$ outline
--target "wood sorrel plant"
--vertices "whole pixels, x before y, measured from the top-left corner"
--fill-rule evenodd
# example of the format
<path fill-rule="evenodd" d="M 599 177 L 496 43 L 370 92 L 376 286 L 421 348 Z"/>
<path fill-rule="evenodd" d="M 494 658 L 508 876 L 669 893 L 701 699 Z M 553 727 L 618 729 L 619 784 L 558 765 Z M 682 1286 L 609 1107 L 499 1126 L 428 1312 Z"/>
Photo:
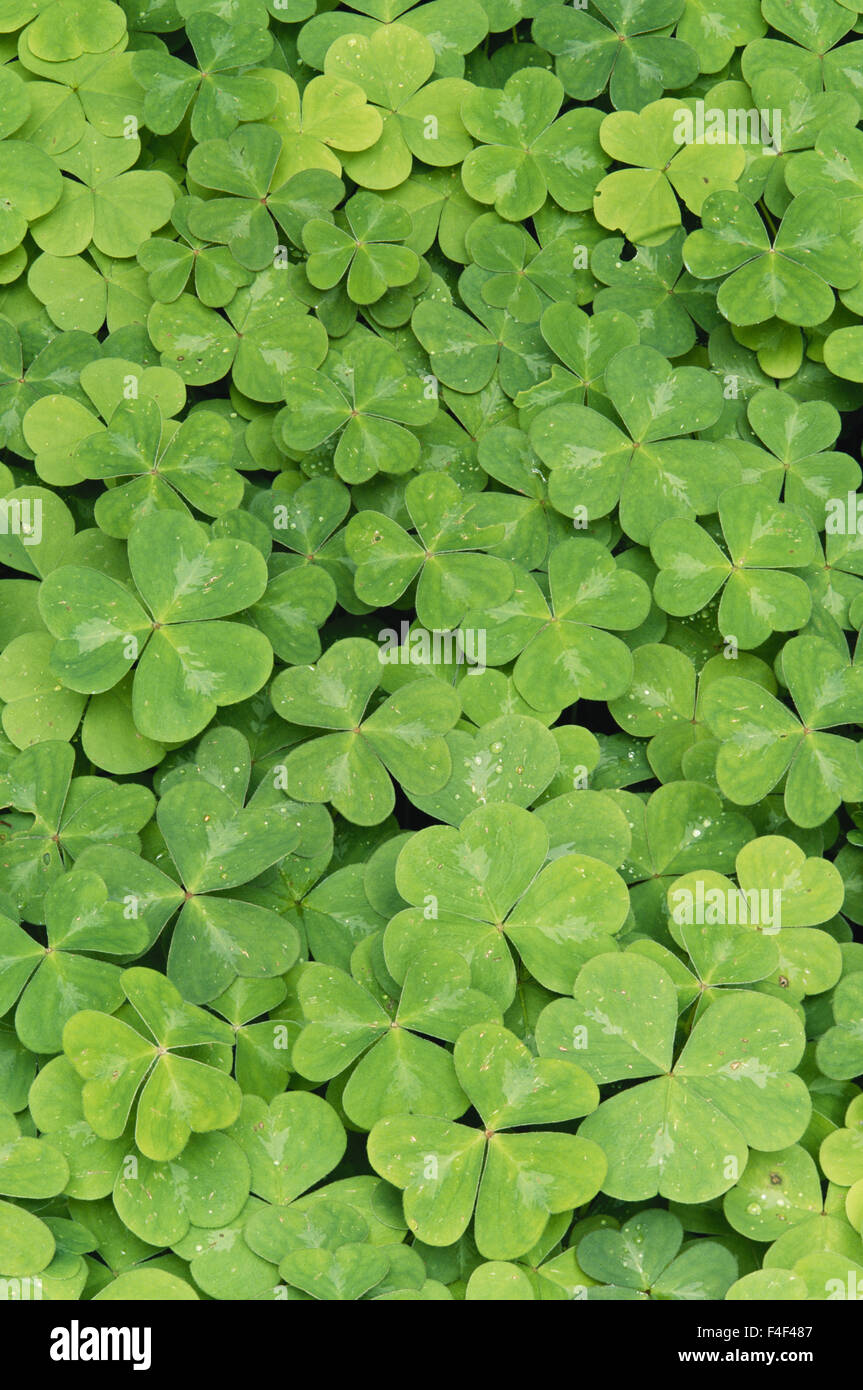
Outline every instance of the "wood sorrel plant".
<path fill-rule="evenodd" d="M 863 402 L 863 2 L 760 0 L 465 0 L 399 5 L 168 0 L 161 5 L 9 0 L 0 17 L 0 1018 L 0 1289 L 43 1299 L 829 1299 L 863 1286 L 863 851 L 862 476 L 857 454 Z"/>

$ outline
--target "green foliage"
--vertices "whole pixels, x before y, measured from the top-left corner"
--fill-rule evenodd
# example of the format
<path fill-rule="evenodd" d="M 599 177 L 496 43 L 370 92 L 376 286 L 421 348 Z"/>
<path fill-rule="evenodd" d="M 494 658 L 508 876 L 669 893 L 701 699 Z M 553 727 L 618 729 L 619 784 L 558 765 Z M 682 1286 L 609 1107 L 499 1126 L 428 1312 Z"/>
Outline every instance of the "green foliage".
<path fill-rule="evenodd" d="M 863 24 L 855 0 L 429 0 L 0 0 L 0 1291 L 33 1279 L 47 1301 L 819 1301 L 863 1278 L 863 511 L 859 441 L 863 404 Z"/>

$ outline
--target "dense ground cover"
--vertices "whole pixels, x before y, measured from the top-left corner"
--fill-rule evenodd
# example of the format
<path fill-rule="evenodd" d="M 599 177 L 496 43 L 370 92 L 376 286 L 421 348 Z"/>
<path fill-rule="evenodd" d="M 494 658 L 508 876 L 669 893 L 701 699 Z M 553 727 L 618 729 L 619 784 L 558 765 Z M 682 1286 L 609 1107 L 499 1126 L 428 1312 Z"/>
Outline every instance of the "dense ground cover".
<path fill-rule="evenodd" d="M 0 1288 L 7 1299 L 834 1299 L 863 1289 L 863 876 L 863 525 L 857 524 L 863 345 L 863 0 L 699 0 L 366 0 L 351 6 L 300 0 L 0 0 L 0 1133 Z"/>

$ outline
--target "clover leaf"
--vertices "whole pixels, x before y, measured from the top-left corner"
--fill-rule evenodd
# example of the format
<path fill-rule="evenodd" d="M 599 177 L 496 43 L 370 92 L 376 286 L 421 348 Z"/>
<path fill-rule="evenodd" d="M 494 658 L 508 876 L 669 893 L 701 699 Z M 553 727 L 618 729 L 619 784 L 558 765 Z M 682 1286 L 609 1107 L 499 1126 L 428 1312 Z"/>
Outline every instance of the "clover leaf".
<path fill-rule="evenodd" d="M 621 525 L 632 539 L 645 544 L 659 522 L 673 516 L 692 516 L 715 510 L 719 469 L 727 486 L 737 468 L 727 450 L 708 441 L 683 438 L 709 426 L 720 416 L 722 395 L 718 381 L 699 367 L 672 367 L 654 348 L 633 345 L 618 352 L 605 370 L 605 390 L 629 433 L 625 433 L 611 420 L 588 407 L 571 404 L 554 405 L 534 419 L 530 431 L 531 443 L 550 470 L 549 497 L 563 514 L 591 519 L 608 514 L 619 501 Z"/>
<path fill-rule="evenodd" d="M 13 324 L 3 318 L 0 322 L 0 429 L 5 434 L 5 446 L 24 457 L 32 456 L 23 429 L 23 421 L 30 408 L 40 400 L 60 390 L 65 401 L 82 406 L 86 405 L 86 397 L 79 385 L 81 370 L 100 355 L 95 339 L 88 334 L 73 331 L 50 341 L 34 356 L 25 369 L 21 337 Z"/>
<path fill-rule="evenodd" d="M 89 954 L 135 956 L 147 940 L 142 926 L 125 918 L 121 905 L 108 900 L 106 887 L 95 874 L 75 869 L 53 882 L 45 897 L 46 947 L 9 922 L 5 923 L 4 1013 L 21 992 L 16 1015 L 16 1030 L 23 1043 L 37 1053 L 57 1053 L 61 1049 L 63 1026 L 73 1014 L 86 1007 L 111 1011 L 123 1003 L 119 968 Z"/>
<path fill-rule="evenodd" d="M 522 324 L 506 310 L 492 307 L 483 300 L 481 286 L 471 286 L 462 276 L 461 293 L 472 313 L 468 314 L 452 304 L 429 299 L 422 300 L 413 312 L 411 326 L 419 342 L 428 354 L 434 373 L 445 386 L 466 394 L 480 392 L 489 385 L 498 369 L 502 389 L 512 397 L 542 380 L 553 364 L 535 324 Z M 482 275 L 482 284 L 489 277 Z"/>
<path fill-rule="evenodd" d="M 666 892 L 671 880 L 695 867 L 720 871 L 730 867 L 737 853 L 752 836 L 752 826 L 740 813 L 727 810 L 717 792 L 699 782 L 679 780 L 662 785 L 645 800 L 632 793 L 618 792 L 614 797 L 630 826 L 631 844 L 620 872 L 630 886 L 630 899 L 636 921 L 650 924 L 650 935 L 659 935 L 659 924 L 666 913 Z"/>
<path fill-rule="evenodd" d="M 788 395 L 771 391 L 759 391 L 752 396 L 747 407 L 747 418 L 759 440 L 782 464 L 783 472 L 767 473 L 764 478 L 765 485 L 784 482 L 784 498 L 791 505 L 806 512 L 817 528 L 821 529 L 828 498 L 845 496 L 856 489 L 860 481 L 858 464 L 846 454 L 833 449 L 841 424 L 841 418 L 835 408 L 825 401 L 794 402 Z"/>
<path fill-rule="evenodd" d="M 286 248 L 279 246 L 277 227 L 285 230 L 292 241 L 298 241 L 298 218 L 316 213 L 325 215 L 341 194 L 343 186 L 335 176 L 322 170 L 303 171 L 287 178 L 282 167 L 282 138 L 270 125 L 245 125 L 224 140 L 208 140 L 197 146 L 190 157 L 197 185 L 229 195 L 196 201 L 189 208 L 188 221 L 191 232 L 207 241 L 225 243 L 232 257 L 246 270 L 254 271 L 281 264 Z"/>
<path fill-rule="evenodd" d="M 863 858 L 863 529 L 857 437 L 863 362 L 863 0 L 230 0 L 0 0 L 0 1041 L 0 1297 L 72 1302 L 831 1301 L 863 1289 L 862 988 Z"/>
<path fill-rule="evenodd" d="M 254 980 L 283 974 L 295 963 L 300 945 L 294 925 L 269 909 L 231 898 L 230 890 L 257 877 L 292 848 L 297 838 L 290 805 L 283 799 L 273 805 L 254 797 L 248 807 L 205 779 L 191 777 L 167 788 L 157 807 L 157 822 L 186 891 L 175 890 L 182 907 L 172 933 L 167 974 L 187 999 L 199 1004 L 216 998 L 238 976 Z M 206 966 L 199 958 L 201 941 L 207 944 Z"/>
<path fill-rule="evenodd" d="M 863 979 L 857 972 L 838 982 L 834 992 L 832 1006 L 835 1023 L 820 1038 L 817 1049 L 817 1058 L 819 1066 L 826 1075 L 839 1079 L 850 1079 L 859 1075 L 863 1059 L 861 1052 L 863 1044 Z"/>
<path fill-rule="evenodd" d="M 731 58 L 735 50 L 761 38 L 767 29 L 760 5 L 750 0 L 719 0 L 718 4 L 709 7 L 698 0 L 685 0 L 684 10 L 677 23 L 676 34 L 679 39 L 688 44 L 697 52 L 701 71 L 709 73 L 719 72 Z"/>
<path fill-rule="evenodd" d="M 288 992 L 281 979 L 253 980 L 239 976 L 225 992 L 210 1002 L 210 1007 L 230 1023 L 235 1033 L 235 1076 L 244 1093 L 258 1095 L 268 1102 L 286 1090 L 291 1070 L 290 1057 L 284 1025 L 278 1020 L 264 1019 L 260 1016 L 277 1007 Z"/>
<path fill-rule="evenodd" d="M 640 0 L 628 5 L 618 0 L 599 0 L 595 5 L 603 20 L 599 20 L 579 9 L 548 8 L 534 20 L 533 33 L 537 43 L 556 57 L 555 69 L 569 95 L 586 102 L 608 89 L 612 104 L 616 109 L 637 110 L 659 97 L 664 90 L 684 87 L 693 81 L 698 70 L 698 55 L 678 29 L 678 38 L 668 37 L 668 27 L 681 18 L 682 0 Z"/>
<path fill-rule="evenodd" d="M 664 244 L 682 221 L 678 196 L 690 210 L 700 215 L 706 199 L 718 189 L 733 190 L 746 162 L 743 148 L 735 143 L 707 144 L 686 138 L 685 119 L 688 109 L 669 98 L 651 103 L 639 111 L 617 111 L 604 119 L 598 136 L 606 155 L 617 162 L 636 167 L 610 173 L 598 184 L 593 213 L 602 226 L 623 231 L 627 239 L 647 246 Z"/>
<path fill-rule="evenodd" d="M 502 217 L 518 222 L 538 212 L 549 193 L 559 205 L 572 212 L 589 207 L 595 182 L 607 162 L 598 144 L 599 114 L 591 110 L 570 112 L 558 118 L 564 91 L 558 79 L 543 69 L 528 68 L 511 76 L 500 93 L 476 89 L 462 104 L 461 115 L 467 129 L 481 144 L 464 158 L 462 177 L 466 193 L 478 202 L 492 204 Z"/>
<path fill-rule="evenodd" d="M 266 585 L 266 567 L 259 551 L 245 541 L 208 540 L 205 527 L 178 513 L 160 512 L 138 519 L 129 533 L 129 560 L 135 586 L 146 609 L 127 587 L 91 569 L 64 566 L 40 593 L 41 612 L 57 641 L 51 667 L 68 687 L 85 691 L 109 691 L 134 666 L 132 708 L 136 726 L 145 737 L 182 741 L 203 730 L 218 706 L 246 699 L 264 684 L 272 665 L 271 647 L 262 634 L 243 624 L 219 621 L 260 599 Z"/>
<path fill-rule="evenodd" d="M 281 1208 L 325 1178 L 339 1163 L 346 1148 L 345 1131 L 334 1109 L 322 1098 L 310 1093 L 297 1092 L 279 1095 L 268 1105 L 258 1096 L 245 1096 L 240 1113 L 230 1132 L 246 1155 L 251 1171 L 251 1191 L 263 1199 Z"/>
<path fill-rule="evenodd" d="M 47 632 L 25 633 L 7 643 L 0 658 L 0 698 L 5 701 L 2 714 L 3 730 L 15 746 L 22 749 L 34 742 L 44 741 L 44 736 L 71 738 L 77 730 L 85 704 L 85 697 L 61 687 L 50 669 L 49 661 L 54 642 Z"/>
<path fill-rule="evenodd" d="M 218 515 L 234 508 L 242 496 L 242 481 L 232 467 L 232 439 L 228 425 L 212 413 L 201 411 L 188 418 L 175 430 L 165 424 L 155 400 L 141 398 L 119 405 L 106 430 L 86 436 L 75 449 L 71 463 L 83 478 L 118 479 L 131 475 L 137 480 L 105 491 L 97 501 L 94 513 L 97 523 L 109 535 L 127 539 L 137 519 L 160 510 L 186 511 L 180 497 L 207 515 Z"/>
<path fill-rule="evenodd" d="M 777 3 L 766 3 L 764 16 L 772 27 L 792 39 L 791 43 L 770 39 L 757 40 L 750 46 L 751 66 L 745 75 L 750 76 L 761 70 L 762 66 L 785 62 L 806 77 L 817 91 L 823 85 L 829 88 L 853 85 L 842 65 L 852 55 L 830 51 L 848 32 L 853 23 L 841 7 L 817 5 L 809 15 L 792 16 Z"/>
<path fill-rule="evenodd" d="M 355 589 L 362 601 L 384 607 L 398 598 L 418 575 L 416 599 L 418 618 L 434 631 L 455 628 L 469 608 L 499 605 L 513 590 L 513 575 L 503 560 L 476 552 L 480 547 L 489 548 L 502 536 L 503 525 L 496 520 L 492 496 L 466 496 L 454 481 L 427 472 L 411 479 L 405 487 L 405 506 L 416 529 L 416 540 L 394 521 L 380 513 L 366 511 L 349 521 L 345 538 L 347 551 L 356 564 Z"/>
<path fill-rule="evenodd" d="M 52 1260 L 56 1246 L 53 1235 L 49 1227 L 31 1212 L 12 1202 L 0 1201 L 0 1237 L 2 1241 L 4 1273 L 14 1277 L 26 1277 L 38 1274 L 46 1268 Z"/>
<path fill-rule="evenodd" d="M 315 478 L 303 483 L 294 491 L 275 488 L 252 499 L 250 510 L 264 522 L 274 538 L 290 552 L 276 551 L 270 561 L 272 580 L 263 602 L 269 610 L 269 635 L 278 653 L 282 657 L 281 644 L 285 638 L 302 643 L 302 654 L 292 646 L 295 660 L 315 659 L 319 654 L 318 626 L 326 614 L 322 611 L 334 592 L 342 607 L 352 612 L 365 611 L 365 605 L 358 608 L 353 583 L 353 569 L 345 553 L 339 527 L 351 502 L 344 485 L 331 478 Z M 314 566 L 319 583 L 304 584 L 302 575 L 297 586 L 289 584 L 279 589 L 283 576 L 297 569 L 304 570 Z M 300 613 L 294 607 L 284 610 L 283 598 L 299 600 Z M 261 605 L 254 608 L 256 619 L 263 624 Z M 314 626 L 315 638 L 303 620 L 306 615 Z M 282 659 L 291 659 L 289 652 Z"/>
<path fill-rule="evenodd" d="M 1 845 L 5 892 L 29 921 L 43 921 L 43 898 L 47 889 L 89 846 L 111 841 L 119 853 L 139 850 L 138 833 L 151 818 L 154 804 L 152 791 L 138 784 L 118 784 L 107 778 L 72 777 L 76 757 L 70 744 L 48 739 L 25 750 L 9 762 L 2 783 L 3 800 L 15 809 Z"/>
<path fill-rule="evenodd" d="M 196 142 L 229 135 L 240 121 L 256 120 L 269 114 L 277 99 L 273 87 L 243 73 L 263 61 L 272 49 L 272 35 L 254 23 L 230 23 L 216 14 L 203 11 L 189 15 L 186 30 L 198 64 L 197 68 L 166 52 L 141 50 L 132 56 L 132 74 L 145 90 L 143 110 L 148 127 L 158 134 L 168 134 L 179 126 L 191 103 L 191 133 Z"/>
<path fill-rule="evenodd" d="M 515 967 L 505 939 L 511 941 L 530 973 L 546 988 L 561 992 L 569 989 L 581 964 L 595 954 L 616 949 L 612 939 L 628 915 L 628 896 L 622 879 L 606 862 L 578 849 L 556 855 L 548 864 L 549 833 L 540 817 L 507 804 L 492 804 L 472 810 L 458 829 L 435 825 L 417 833 L 399 855 L 395 878 L 401 896 L 412 906 L 392 918 L 384 937 L 384 956 L 395 979 L 403 979 L 410 962 L 425 945 L 456 951 L 471 965 L 473 984 L 506 1009 L 515 992 Z M 511 858 L 520 844 L 518 862 Z"/>
<path fill-rule="evenodd" d="M 790 1230 L 816 1226 L 822 1217 L 823 1203 L 817 1165 L 804 1148 L 796 1145 L 775 1153 L 752 1154 L 738 1186 L 725 1195 L 723 1207 L 731 1226 L 752 1240 L 777 1240 Z"/>
<path fill-rule="evenodd" d="M 194 292 L 204 305 L 211 308 L 221 308 L 230 302 L 237 290 L 250 282 L 252 275 L 242 267 L 227 248 L 208 245 L 193 233 L 189 217 L 198 205 L 198 200 L 184 196 L 176 201 L 171 213 L 171 224 L 179 234 L 176 240 L 163 236 L 154 237 L 142 244 L 137 253 L 138 264 L 148 273 L 147 285 L 152 297 L 163 302 L 173 302 L 187 287 L 190 277 L 194 275 Z"/>
<path fill-rule="evenodd" d="M 719 873 L 691 871 L 670 887 L 668 897 L 672 936 L 683 943 L 702 982 L 744 984 L 769 979 L 791 999 L 801 999 L 808 994 L 819 994 L 835 985 L 842 971 L 841 949 L 828 931 L 810 929 L 831 919 L 842 904 L 844 890 L 838 870 L 829 862 L 807 857 L 802 849 L 784 836 L 764 835 L 748 842 L 736 857 L 737 888 Z M 704 926 L 699 929 L 694 904 L 703 901 Z"/>
<path fill-rule="evenodd" d="M 361 483 L 380 472 L 399 474 L 409 471 L 420 462 L 420 446 L 409 428 L 428 424 L 438 412 L 435 400 L 428 398 L 420 378 L 410 374 L 396 351 L 378 338 L 359 338 L 345 346 L 338 356 L 332 355 L 321 371 L 298 369 L 290 373 L 284 387 L 285 407 L 278 413 L 275 428 L 287 448 L 302 450 L 315 448 L 338 435 L 333 462 L 341 478 L 350 483 Z"/>
<path fill-rule="evenodd" d="M 529 806 L 552 780 L 561 760 L 560 750 L 552 734 L 534 717 L 516 714 L 505 714 L 487 723 L 475 734 L 457 728 L 446 736 L 452 759 L 452 776 L 438 793 L 414 793 L 410 799 L 428 814 L 452 825 L 459 825 L 470 811 L 487 803 L 502 801 L 521 806 Z"/>
<path fill-rule="evenodd" d="M 536 322 L 546 304 L 569 298 L 572 293 L 572 272 L 575 261 L 574 247 L 575 235 L 560 234 L 541 247 L 521 228 L 501 222 L 491 213 L 475 220 L 467 235 L 466 243 L 475 263 L 492 274 L 481 289 L 482 297 L 493 307 L 504 308 L 519 321 Z"/>
<path fill-rule="evenodd" d="M 597 1283 L 587 1289 L 587 1299 L 623 1301 L 651 1298 L 666 1300 L 722 1298 L 736 1277 L 737 1267 L 733 1255 L 718 1242 L 701 1241 L 681 1252 L 683 1233 L 682 1225 L 671 1212 L 651 1208 L 631 1218 L 619 1230 L 599 1229 L 588 1232 L 576 1246 L 579 1265 Z"/>
<path fill-rule="evenodd" d="M 112 1193 L 115 1210 L 131 1233 L 154 1246 L 179 1244 L 193 1226 L 208 1229 L 223 1227 L 233 1220 L 245 1204 L 249 1191 L 249 1166 L 239 1145 L 224 1133 L 195 1133 L 190 1137 L 181 1154 L 161 1163 L 142 1156 L 129 1174 L 119 1172 Z"/>
<path fill-rule="evenodd" d="M 345 156 L 375 147 L 381 137 L 383 123 L 380 111 L 368 102 L 361 83 L 327 75 L 312 78 L 301 90 L 294 78 L 281 70 L 265 69 L 260 76 L 277 91 L 276 107 L 265 122 L 281 136 L 281 150 L 276 176 L 279 185 L 305 171 L 325 171 L 334 176 L 340 175 Z M 285 198 L 279 200 L 284 208 Z"/>
<path fill-rule="evenodd" d="M 169 219 L 176 193 L 175 185 L 168 175 L 159 171 L 129 170 L 138 155 L 137 140 L 106 136 L 91 126 L 72 149 L 56 157 L 60 168 L 74 177 L 64 180 L 61 195 L 54 208 L 41 217 L 33 229 L 33 237 L 45 253 L 67 255 L 82 252 L 92 243 L 100 252 L 113 257 L 127 257 L 135 254 L 141 243 Z"/>
<path fill-rule="evenodd" d="M 607 1099 L 583 1123 L 579 1133 L 603 1147 L 610 1165 L 602 1190 L 626 1200 L 642 1201 L 658 1194 L 683 1202 L 705 1202 L 734 1186 L 732 1156 L 739 1174 L 747 1159 L 748 1149 L 794 1143 L 809 1123 L 810 1103 L 805 1083 L 791 1071 L 802 1054 L 804 1038 L 797 1016 L 783 1002 L 746 991 L 724 991 L 706 1011 L 676 1058 L 674 1048 L 678 1001 L 672 979 L 660 966 L 644 957 L 600 957 L 584 966 L 575 985 L 573 1005 L 563 1001 L 552 1004 L 555 1036 L 568 1030 L 582 1067 L 600 1084 L 627 1079 L 640 1082 Z"/>
<path fill-rule="evenodd" d="M 711 682 L 728 674 L 727 660 L 723 654 L 709 659 L 697 677 L 694 663 L 686 653 L 659 643 L 645 643 L 633 652 L 634 674 L 630 690 L 608 706 L 614 718 L 626 732 L 650 739 L 646 749 L 649 764 L 663 783 L 682 779 L 687 751 L 710 737 L 703 715 L 704 695 Z M 768 668 L 760 660 L 745 653 L 738 653 L 736 670 L 774 693 L 777 685 Z"/>
<path fill-rule="evenodd" d="M 863 1104 L 858 1094 L 848 1106 L 844 1116 L 844 1123 L 826 1136 L 819 1151 L 819 1162 L 829 1180 L 846 1187 L 857 1183 L 863 1176 Z"/>
<path fill-rule="evenodd" d="M 631 680 L 632 658 L 623 641 L 612 633 L 637 627 L 643 620 L 649 608 L 649 591 L 640 576 L 622 568 L 599 542 L 586 537 L 564 541 L 550 552 L 548 564 L 550 603 L 530 574 L 518 575 L 511 599 L 485 612 L 487 659 L 496 666 L 517 658 L 513 673 L 515 685 L 528 703 L 537 709 L 550 700 L 560 707 L 574 703 L 577 698 L 610 699 L 624 692 Z M 482 627 L 479 610 L 464 619 L 467 627 Z"/>
<path fill-rule="evenodd" d="M 239 1115 L 242 1096 L 234 1080 L 194 1053 L 213 1044 L 232 1044 L 231 1029 L 202 1010 L 186 1003 L 172 984 L 156 971 L 135 967 L 122 974 L 120 985 L 134 1013 L 135 1025 L 104 1013 L 91 1011 L 78 1012 L 65 1026 L 63 1036 L 64 1053 L 85 1083 L 82 1095 L 84 1114 L 97 1135 L 110 1140 L 122 1135 L 135 1102 L 135 1141 L 143 1156 L 162 1163 L 181 1155 L 193 1133 L 204 1133 L 229 1127 Z"/>
<path fill-rule="evenodd" d="M 363 987 L 341 971 L 315 964 L 305 967 L 297 990 L 306 1023 L 292 1050 L 295 1069 L 314 1082 L 330 1079 L 359 1058 L 342 1093 L 342 1103 L 351 1122 L 367 1130 L 387 1114 L 420 1114 L 457 1118 L 467 1107 L 467 1099 L 458 1084 L 449 1053 L 430 1039 L 454 1043 L 463 1031 L 475 1023 L 502 1021 L 495 1002 L 470 986 L 470 968 L 455 952 L 432 951 L 419 954 L 408 969 L 397 1009 L 391 1017 Z M 341 1020 L 336 1030 L 333 1026 L 334 1015 Z"/>
<path fill-rule="evenodd" d="M 6 255 L 18 247 L 26 235 L 30 224 L 49 213 L 60 200 L 63 189 L 63 182 L 56 164 L 42 151 L 30 147 L 26 142 L 13 139 L 0 142 L 0 185 L 4 189 L 0 203 L 0 255 Z"/>
<path fill-rule="evenodd" d="M 66 6 L 59 0 L 42 7 L 40 14 L 27 29 L 28 44 L 32 52 L 43 60 L 53 62 L 74 59 L 84 54 L 101 53 L 115 44 L 123 37 L 125 30 L 124 16 L 120 7 L 107 0 L 98 0 L 91 9 L 80 6 Z"/>
<path fill-rule="evenodd" d="M 821 824 L 843 800 L 857 801 L 863 793 L 861 771 L 853 745 L 844 737 L 824 731 L 857 720 L 863 695 L 859 685 L 859 672 L 828 641 L 815 635 L 791 638 L 783 650 L 783 673 L 800 719 L 785 704 L 749 681 L 731 676 L 714 684 L 705 696 L 704 713 L 712 732 L 721 742 L 717 763 L 717 777 L 725 795 L 745 806 L 760 800 L 785 777 L 785 811 L 795 824 L 808 826 Z M 750 754 L 754 745 L 759 749 L 757 761 Z"/>
<path fill-rule="evenodd" d="M 834 219 L 817 190 L 807 190 L 792 201 L 772 242 L 756 208 L 731 192 L 711 193 L 702 210 L 702 228 L 690 234 L 683 248 L 687 268 L 699 279 L 723 279 L 717 293 L 717 306 L 725 317 L 743 326 L 760 323 L 773 316 L 787 323 L 808 326 L 820 323 L 831 314 L 835 301 L 833 288 L 850 289 L 859 280 L 859 266 L 840 236 Z"/>
<path fill-rule="evenodd" d="M 64 331 L 78 330 L 96 334 L 106 323 L 110 332 L 144 322 L 151 302 L 144 272 L 128 260 L 116 260 L 104 255 L 92 244 L 85 255 L 77 256 L 56 256 L 45 253 L 32 262 L 28 275 L 28 288 L 42 302 L 51 321 Z M 142 228 L 140 237 L 135 233 L 135 246 L 142 242 L 147 234 Z"/>
<path fill-rule="evenodd" d="M 722 589 L 717 621 L 721 634 L 732 635 L 741 648 L 759 647 L 773 632 L 804 628 L 811 612 L 811 598 L 804 579 L 785 570 L 806 567 L 813 555 L 815 535 L 808 521 L 790 508 L 773 501 L 767 489 L 743 483 L 720 494 L 718 501 L 719 518 L 729 559 L 704 530 L 689 520 L 668 520 L 658 526 L 651 537 L 651 553 L 661 568 L 653 591 L 661 607 L 678 617 L 700 610 Z"/>
<path fill-rule="evenodd" d="M 90 1202 L 106 1196 L 111 1192 L 132 1141 L 128 1131 L 114 1140 L 101 1139 L 93 1130 L 84 1116 L 82 1097 L 84 1083 L 61 1051 L 43 1066 L 29 1089 L 28 1103 L 36 1128 L 65 1159 L 68 1167 L 68 1176 L 64 1191 L 69 1197 Z"/>
<path fill-rule="evenodd" d="M 229 304 L 228 319 L 199 303 L 192 295 L 184 294 L 170 304 L 154 303 L 147 320 L 150 337 L 162 356 L 163 365 L 174 367 L 188 384 L 202 385 L 217 381 L 231 371 L 236 388 L 254 400 L 269 402 L 281 400 L 285 383 L 296 366 L 316 367 L 323 361 L 327 350 L 326 331 L 286 289 L 281 270 L 271 269 L 256 276 L 251 285 L 238 291 Z"/>
<path fill-rule="evenodd" d="M 347 293 L 356 304 L 372 304 L 391 287 L 406 285 L 415 278 L 420 263 L 414 252 L 392 243 L 404 241 L 411 233 L 410 218 L 396 205 L 389 205 L 372 193 L 358 193 L 345 204 L 344 217 L 346 228 L 329 222 L 311 221 L 303 228 L 303 241 L 310 254 L 306 267 L 310 282 L 318 288 L 330 290 L 347 274 Z"/>
<path fill-rule="evenodd" d="M 339 731 L 306 741 L 288 755 L 285 764 L 288 790 L 301 801 L 329 802 L 352 822 L 363 825 L 377 825 L 389 815 L 395 800 L 390 772 L 408 789 L 442 787 L 450 776 L 451 758 L 443 736 L 457 720 L 460 706 L 457 695 L 441 683 L 413 682 L 366 715 L 370 698 L 378 687 L 382 668 L 377 647 L 366 639 L 351 638 L 332 644 L 315 667 L 295 667 L 280 674 L 270 687 L 275 710 L 287 721 L 309 728 L 326 728 Z"/>
<path fill-rule="evenodd" d="M 346 172 L 360 187 L 378 190 L 397 187 L 410 175 L 414 157 L 439 168 L 461 162 L 472 146 L 460 115 L 461 102 L 472 90 L 462 79 L 448 77 L 429 82 L 435 66 L 435 51 L 429 39 L 416 30 L 395 22 L 375 30 L 369 38 L 355 32 L 336 38 L 327 51 L 324 65 L 325 77 L 340 79 L 361 89 L 382 120 L 382 129 L 374 144 L 360 146 L 358 153 L 346 153 L 342 161 Z"/>
<path fill-rule="evenodd" d="M 605 1167 L 600 1148 L 576 1135 L 529 1130 L 509 1135 L 506 1130 L 568 1119 L 592 1109 L 596 1092 L 580 1070 L 553 1060 L 536 1060 L 516 1037 L 500 1026 L 480 1024 L 463 1031 L 454 1049 L 454 1062 L 460 1082 L 480 1116 L 485 1129 L 477 1130 L 432 1117 L 398 1117 L 381 1119 L 369 1135 L 369 1155 L 375 1170 L 404 1192 L 405 1215 L 410 1229 L 430 1245 L 451 1245 L 468 1227 L 476 1204 L 475 1237 L 481 1253 L 491 1259 L 508 1259 L 526 1253 L 541 1235 L 551 1214 L 572 1209 L 598 1190 Z"/>
<path fill-rule="evenodd" d="M 604 369 L 624 347 L 634 346 L 639 340 L 639 332 L 634 320 L 622 312 L 596 310 L 589 317 L 570 302 L 562 301 L 547 307 L 540 321 L 540 329 L 547 344 L 565 366 L 565 371 L 555 364 L 548 379 L 519 394 L 517 401 L 519 408 L 535 413 L 545 407 L 568 402 L 592 407 L 602 402 L 604 393 Z"/>

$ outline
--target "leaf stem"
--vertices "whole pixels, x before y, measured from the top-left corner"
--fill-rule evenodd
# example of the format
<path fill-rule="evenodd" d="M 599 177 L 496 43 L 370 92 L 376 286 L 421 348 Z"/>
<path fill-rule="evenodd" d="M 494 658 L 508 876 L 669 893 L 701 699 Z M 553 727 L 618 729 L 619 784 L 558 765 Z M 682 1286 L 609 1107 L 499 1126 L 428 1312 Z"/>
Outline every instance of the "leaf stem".
<path fill-rule="evenodd" d="M 771 232 L 771 236 L 775 239 L 777 232 L 776 224 L 770 213 L 766 207 L 762 198 L 758 205 L 763 217 L 766 221 Z"/>

